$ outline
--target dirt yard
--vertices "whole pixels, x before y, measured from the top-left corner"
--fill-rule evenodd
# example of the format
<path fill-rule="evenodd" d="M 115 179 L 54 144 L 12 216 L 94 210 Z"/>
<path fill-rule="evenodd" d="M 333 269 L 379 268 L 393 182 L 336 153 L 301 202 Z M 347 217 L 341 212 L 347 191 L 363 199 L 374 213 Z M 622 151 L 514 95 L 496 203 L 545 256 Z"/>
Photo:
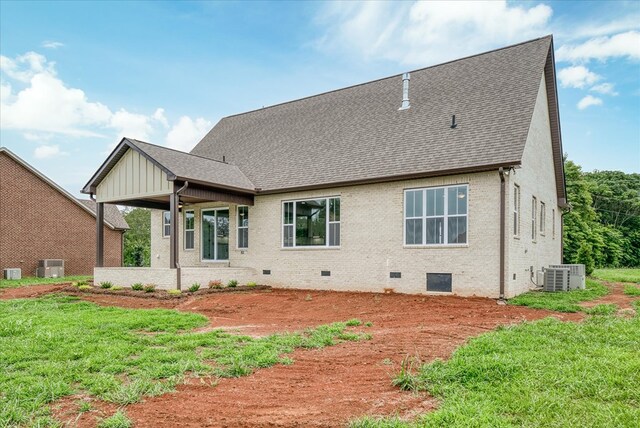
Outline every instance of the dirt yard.
<path fill-rule="evenodd" d="M 208 317 L 212 323 L 207 329 L 222 328 L 243 334 L 258 336 L 355 318 L 374 324 L 364 329 L 373 335 L 373 340 L 347 343 L 316 350 L 298 350 L 292 356 L 295 362 L 287 367 L 282 365 L 260 370 L 249 376 L 233 379 L 222 379 L 214 386 L 207 380 L 193 379 L 178 388 L 177 392 L 148 399 L 125 408 L 136 427 L 344 427 L 349 420 L 364 415 L 396 415 L 407 417 L 433 409 L 439 403 L 431 397 L 401 391 L 391 385 L 391 379 L 398 371 L 400 362 L 406 355 L 417 356 L 424 361 L 447 357 L 469 338 L 503 325 L 552 316 L 567 320 L 581 319 L 580 314 L 561 314 L 512 306 L 500 306 L 493 300 L 481 298 L 436 297 L 389 294 L 322 292 L 298 290 L 274 290 L 269 291 L 198 296 L 182 301 L 143 299 L 131 297 L 88 295 L 86 299 L 102 305 L 142 308 L 160 307 L 200 313 Z M 77 417 L 76 399 L 67 399 L 53 406 L 56 417 L 74 426 L 95 426 L 96 416 L 113 414 L 116 407 L 99 403 L 98 410 Z"/>

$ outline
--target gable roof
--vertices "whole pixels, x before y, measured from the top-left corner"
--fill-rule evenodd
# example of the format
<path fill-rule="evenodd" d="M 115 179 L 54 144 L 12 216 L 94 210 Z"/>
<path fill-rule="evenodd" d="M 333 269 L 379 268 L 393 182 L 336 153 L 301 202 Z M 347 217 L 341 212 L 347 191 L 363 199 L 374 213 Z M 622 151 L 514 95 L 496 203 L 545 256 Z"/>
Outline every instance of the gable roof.
<path fill-rule="evenodd" d="M 123 138 L 120 143 L 109 156 L 100 168 L 83 188 L 83 193 L 95 193 L 95 189 L 122 157 L 130 149 L 137 151 L 156 165 L 166 173 L 169 180 L 176 180 L 207 184 L 215 183 L 216 186 L 223 189 L 239 191 L 247 193 L 255 193 L 255 187 L 251 182 L 240 170 L 237 166 L 223 162 L 147 143 L 139 140 L 128 138 Z"/>
<path fill-rule="evenodd" d="M 87 212 L 94 217 L 96 216 L 95 201 L 80 200 L 75 197 L 21 158 L 6 147 L 0 147 L 0 154 L 4 153 L 10 158 L 17 163 L 39 178 L 55 190 Z M 125 230 L 130 228 L 117 206 L 109 204 L 105 204 L 105 224 L 110 228 L 114 230 Z"/>
<path fill-rule="evenodd" d="M 409 88 L 410 109 L 399 110 L 402 99 L 402 78 L 398 75 L 257 110 L 224 118 L 200 141 L 191 154 L 213 159 L 222 159 L 239 166 L 250 181 L 264 193 L 309 188 L 488 170 L 520 165 L 542 76 L 546 75 L 551 118 L 558 198 L 565 198 L 564 176 L 557 104 L 552 35 L 527 42 L 411 72 Z M 451 129 L 452 115 L 456 115 L 457 128 Z"/>

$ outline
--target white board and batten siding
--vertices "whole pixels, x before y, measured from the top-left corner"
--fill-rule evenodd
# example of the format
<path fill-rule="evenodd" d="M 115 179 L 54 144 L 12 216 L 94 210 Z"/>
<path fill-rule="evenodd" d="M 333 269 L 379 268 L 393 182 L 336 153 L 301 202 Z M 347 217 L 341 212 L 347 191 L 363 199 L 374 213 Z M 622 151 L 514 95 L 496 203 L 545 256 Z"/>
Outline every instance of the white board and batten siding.
<path fill-rule="evenodd" d="M 172 182 L 167 179 L 167 174 L 160 168 L 136 151 L 129 149 L 125 154 L 110 171 L 97 187 L 96 192 L 96 198 L 97 202 L 112 202 L 121 201 L 146 197 L 166 195 L 171 194 L 172 190 Z"/>

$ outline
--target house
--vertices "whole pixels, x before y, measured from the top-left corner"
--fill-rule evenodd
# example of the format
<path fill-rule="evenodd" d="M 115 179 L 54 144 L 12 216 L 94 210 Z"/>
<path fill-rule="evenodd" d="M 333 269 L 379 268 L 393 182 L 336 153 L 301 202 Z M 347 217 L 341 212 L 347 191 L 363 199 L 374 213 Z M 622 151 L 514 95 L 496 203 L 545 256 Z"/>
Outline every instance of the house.
<path fill-rule="evenodd" d="M 5 147 L 0 147 L 0 270 L 7 268 L 21 268 L 23 276 L 35 276 L 39 260 L 44 259 L 63 259 L 65 263 L 65 275 L 91 275 L 95 266 L 96 246 L 95 239 L 96 223 L 95 201 L 80 201 Z M 104 260 L 107 266 L 121 266 L 122 256 L 123 234 L 129 227 L 116 205 L 109 205 L 105 207 L 106 214 L 103 228 L 105 237 Z"/>
<path fill-rule="evenodd" d="M 82 192 L 95 195 L 99 205 L 112 203 L 153 208 L 151 268 L 145 270 L 96 268 L 95 277 L 125 285 L 132 282 L 151 282 L 168 289 L 219 279 L 297 288 L 425 293 L 510 297 L 529 290 L 537 270 L 562 260 L 562 210 L 567 208 L 552 35 L 520 44 L 362 84 L 223 118 L 188 154 L 125 137 L 85 186 Z"/>

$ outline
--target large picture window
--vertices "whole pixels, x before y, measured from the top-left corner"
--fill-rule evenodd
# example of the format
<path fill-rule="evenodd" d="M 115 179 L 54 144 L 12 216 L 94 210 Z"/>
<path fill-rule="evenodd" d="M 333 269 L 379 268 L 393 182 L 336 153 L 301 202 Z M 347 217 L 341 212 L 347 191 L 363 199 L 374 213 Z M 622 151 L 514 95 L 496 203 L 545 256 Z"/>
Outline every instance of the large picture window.
<path fill-rule="evenodd" d="M 283 202 L 283 247 L 289 247 L 340 246 L 340 198 L 334 197 Z"/>
<path fill-rule="evenodd" d="M 405 195 L 405 245 L 444 245 L 467 244 L 467 215 L 468 185 L 442 187 L 406 190 Z"/>
<path fill-rule="evenodd" d="M 248 238 L 249 216 L 249 210 L 248 206 L 238 206 L 237 211 L 238 215 L 237 220 L 237 248 L 248 248 Z"/>
<path fill-rule="evenodd" d="M 169 211 L 163 211 L 162 217 L 163 221 L 163 229 L 162 236 L 165 237 L 169 237 L 170 233 L 170 221 L 171 217 Z"/>
<path fill-rule="evenodd" d="M 184 246 L 185 250 L 193 250 L 195 247 L 195 216 L 193 210 L 186 210 L 184 218 Z"/>

